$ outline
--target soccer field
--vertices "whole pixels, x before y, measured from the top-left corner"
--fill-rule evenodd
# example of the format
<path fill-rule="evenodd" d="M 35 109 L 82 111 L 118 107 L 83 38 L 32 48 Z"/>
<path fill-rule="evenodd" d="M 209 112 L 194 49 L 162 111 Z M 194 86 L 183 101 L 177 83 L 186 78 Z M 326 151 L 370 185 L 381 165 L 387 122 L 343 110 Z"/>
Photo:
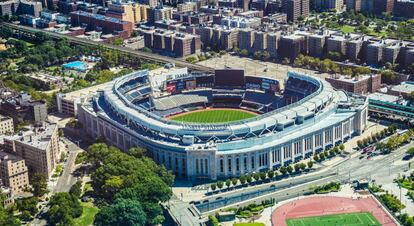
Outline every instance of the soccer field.
<path fill-rule="evenodd" d="M 185 122 L 204 123 L 219 123 L 235 121 L 249 118 L 257 116 L 256 114 L 245 111 L 243 111 L 236 109 L 206 109 L 206 110 L 190 112 L 180 115 L 174 116 L 170 118 L 172 120 Z"/>
<path fill-rule="evenodd" d="M 372 214 L 367 212 L 361 213 L 352 213 L 346 214 L 328 215 L 322 216 L 308 217 L 292 219 L 287 219 L 287 225 L 290 226 L 380 226 L 381 224 L 376 220 Z"/>

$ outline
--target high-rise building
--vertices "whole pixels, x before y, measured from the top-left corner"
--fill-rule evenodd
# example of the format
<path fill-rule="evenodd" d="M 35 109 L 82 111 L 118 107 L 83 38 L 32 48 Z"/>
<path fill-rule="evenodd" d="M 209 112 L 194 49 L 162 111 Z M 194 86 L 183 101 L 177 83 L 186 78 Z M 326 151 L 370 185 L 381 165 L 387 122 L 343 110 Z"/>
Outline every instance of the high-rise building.
<path fill-rule="evenodd" d="M 21 158 L 24 159 L 30 173 L 42 173 L 48 178 L 50 177 L 56 164 L 58 161 L 60 156 L 58 126 L 55 124 L 44 123 L 41 127 L 36 127 L 28 131 L 21 132 L 11 136 L 4 136 L 4 150 Z"/>
<path fill-rule="evenodd" d="M 361 11 L 361 4 L 362 4 L 361 0 L 346 0 L 346 9 L 349 11 L 354 10 L 352 11 L 359 12 Z"/>
<path fill-rule="evenodd" d="M 278 52 L 278 56 L 281 60 L 286 58 L 293 62 L 299 54 L 305 54 L 307 53 L 306 46 L 306 37 L 305 37 L 301 35 L 292 34 L 292 35 L 283 36 L 280 38 Z"/>
<path fill-rule="evenodd" d="M 24 192 L 24 189 L 29 187 L 28 169 L 25 163 L 25 160 L 12 154 L 7 153 L 3 152 L 0 152 L 0 178 L 2 182 L 3 186 L 9 187 L 12 191 L 14 195 Z"/>
<path fill-rule="evenodd" d="M 335 10 L 338 12 L 342 12 L 342 11 L 344 7 L 344 1 L 342 0 L 313 0 L 313 9 L 320 12 L 321 11 L 328 11 Z"/>
<path fill-rule="evenodd" d="M 148 20 L 147 20 L 150 24 L 154 24 L 156 21 L 163 20 L 170 20 L 172 17 L 172 11 L 173 11 L 171 7 L 164 7 L 162 4 L 155 7 L 147 8 L 147 14 Z"/>
<path fill-rule="evenodd" d="M 279 32 L 269 32 L 271 33 L 267 33 L 267 50 L 270 54 L 271 56 L 276 58 L 277 57 L 277 53 L 279 40 L 281 36 L 281 33 Z"/>
<path fill-rule="evenodd" d="M 307 17 L 309 16 L 310 8 L 309 10 L 310 4 L 309 0 L 284 0 L 283 5 L 283 10 L 287 15 L 287 20 L 290 21 L 295 21 L 300 17 Z"/>
<path fill-rule="evenodd" d="M 147 20 L 147 7 L 148 6 L 130 2 L 126 3 L 118 2 L 112 2 L 108 3 L 108 9 L 105 15 L 108 17 L 116 18 L 124 21 L 128 21 L 135 24 L 136 23 Z"/>
<path fill-rule="evenodd" d="M 1 115 L 0 116 L 0 135 L 5 134 L 10 134 L 14 133 L 14 126 L 13 119 L 10 117 L 5 116 Z"/>
<path fill-rule="evenodd" d="M 401 17 L 410 18 L 414 18 L 414 1 L 412 0 L 396 0 L 394 4 L 394 16 Z"/>
<path fill-rule="evenodd" d="M 19 6 L 18 9 L 18 14 L 28 14 L 37 17 L 39 17 L 42 10 L 42 4 L 41 2 L 33 1 L 20 0 Z"/>
<path fill-rule="evenodd" d="M 253 29 L 249 28 L 245 29 L 240 29 L 238 33 L 238 48 L 241 50 L 246 50 L 250 53 L 254 52 L 253 51 L 253 46 L 255 35 L 254 36 L 255 31 Z"/>
<path fill-rule="evenodd" d="M 323 34 L 318 34 L 310 35 L 308 39 L 308 51 L 310 56 L 315 57 L 322 57 L 325 55 L 326 45 L 326 35 L 322 33 Z"/>

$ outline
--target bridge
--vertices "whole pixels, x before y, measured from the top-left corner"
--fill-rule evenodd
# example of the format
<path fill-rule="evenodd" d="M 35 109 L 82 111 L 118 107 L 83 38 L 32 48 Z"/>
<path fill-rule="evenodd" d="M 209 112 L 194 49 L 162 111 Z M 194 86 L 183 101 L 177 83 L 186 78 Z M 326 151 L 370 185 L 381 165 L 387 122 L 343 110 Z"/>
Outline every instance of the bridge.
<path fill-rule="evenodd" d="M 69 42 L 81 45 L 96 46 L 102 46 L 108 49 L 115 50 L 143 59 L 159 63 L 174 63 L 176 66 L 189 68 L 190 70 L 208 72 L 214 72 L 214 68 L 208 67 L 187 62 L 185 60 L 164 56 L 158 54 L 139 51 L 124 47 L 120 46 L 116 46 L 111 44 L 93 41 L 89 40 L 66 35 L 60 34 L 55 32 L 47 31 L 41 29 L 23 26 L 21 25 L 2 22 L 0 25 L 3 27 L 8 27 L 15 34 L 21 35 L 25 35 L 30 37 L 34 37 L 37 32 L 42 32 L 53 38 L 58 39 L 67 39 Z"/>

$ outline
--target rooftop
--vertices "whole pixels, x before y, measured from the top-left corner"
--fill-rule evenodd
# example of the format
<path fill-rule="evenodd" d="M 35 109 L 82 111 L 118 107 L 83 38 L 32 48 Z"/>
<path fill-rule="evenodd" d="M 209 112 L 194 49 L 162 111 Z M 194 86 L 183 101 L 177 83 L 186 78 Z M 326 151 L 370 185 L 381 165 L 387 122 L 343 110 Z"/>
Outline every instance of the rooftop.
<path fill-rule="evenodd" d="M 57 124 L 53 124 L 45 123 L 40 127 L 31 127 L 24 131 L 20 131 L 20 132 L 14 135 L 10 136 L 5 136 L 4 139 L 11 140 L 25 144 L 34 147 L 38 149 L 46 149 L 48 146 L 54 131 L 57 129 Z"/>
<path fill-rule="evenodd" d="M 414 82 L 408 81 L 404 82 L 403 82 L 399 85 L 394 86 L 390 89 L 397 92 L 405 93 L 409 93 L 414 92 Z"/>

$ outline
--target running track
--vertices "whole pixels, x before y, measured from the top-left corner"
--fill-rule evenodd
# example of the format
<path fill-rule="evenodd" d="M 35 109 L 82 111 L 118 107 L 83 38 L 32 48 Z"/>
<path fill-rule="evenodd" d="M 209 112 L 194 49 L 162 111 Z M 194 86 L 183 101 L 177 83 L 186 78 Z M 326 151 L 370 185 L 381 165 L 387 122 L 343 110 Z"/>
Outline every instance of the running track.
<path fill-rule="evenodd" d="M 363 198 L 357 199 L 337 197 L 315 197 L 300 199 L 284 204 L 276 209 L 272 214 L 272 224 L 275 226 L 287 226 L 286 221 L 287 219 L 326 215 L 357 212 L 370 212 L 379 222 L 383 226 L 397 226 L 389 215 L 379 204 L 373 197 Z"/>

